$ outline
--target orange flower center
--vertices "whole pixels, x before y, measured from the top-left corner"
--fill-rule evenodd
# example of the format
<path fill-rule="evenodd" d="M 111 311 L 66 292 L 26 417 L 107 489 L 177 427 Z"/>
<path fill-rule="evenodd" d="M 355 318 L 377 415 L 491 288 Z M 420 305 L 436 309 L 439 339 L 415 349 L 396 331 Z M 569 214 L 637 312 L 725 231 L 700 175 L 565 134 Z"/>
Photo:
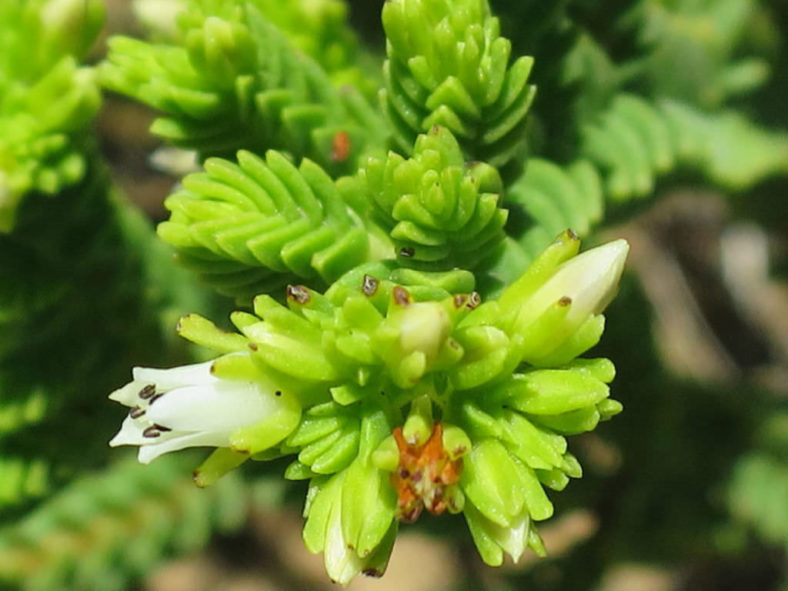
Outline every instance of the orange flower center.
<path fill-rule="evenodd" d="M 451 460 L 443 446 L 442 435 L 442 425 L 436 421 L 429 439 L 422 445 L 411 444 L 404 438 L 401 427 L 394 428 L 393 434 L 399 450 L 399 462 L 397 470 L 391 474 L 391 482 L 398 495 L 398 516 L 401 521 L 412 522 L 416 520 L 424 509 L 435 515 L 443 513 L 450 505 L 451 499 L 446 496 L 446 488 L 458 483 L 462 468 L 462 459 Z"/>

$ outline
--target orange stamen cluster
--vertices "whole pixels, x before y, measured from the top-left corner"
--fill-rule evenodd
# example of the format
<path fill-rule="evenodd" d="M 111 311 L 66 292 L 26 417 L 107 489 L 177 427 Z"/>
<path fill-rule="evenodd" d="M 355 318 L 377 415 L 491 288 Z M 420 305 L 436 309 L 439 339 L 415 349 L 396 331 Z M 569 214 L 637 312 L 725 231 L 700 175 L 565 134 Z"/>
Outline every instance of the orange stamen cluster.
<path fill-rule="evenodd" d="M 424 509 L 435 515 L 443 513 L 449 506 L 451 501 L 446 496 L 446 488 L 458 483 L 462 468 L 462 461 L 450 459 L 443 445 L 441 424 L 436 421 L 429 439 L 422 445 L 407 443 L 400 427 L 395 428 L 393 432 L 399 451 L 399 462 L 397 470 L 391 475 L 391 482 L 398 495 L 398 514 L 401 521 L 412 522 L 416 520 Z"/>

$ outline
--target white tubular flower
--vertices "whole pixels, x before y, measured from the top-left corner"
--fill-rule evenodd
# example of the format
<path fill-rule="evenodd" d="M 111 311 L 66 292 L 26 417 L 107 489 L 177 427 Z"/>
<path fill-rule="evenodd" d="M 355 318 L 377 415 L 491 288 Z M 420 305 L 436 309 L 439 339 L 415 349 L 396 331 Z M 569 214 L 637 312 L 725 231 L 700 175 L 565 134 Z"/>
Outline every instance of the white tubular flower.
<path fill-rule="evenodd" d="M 138 460 L 146 464 L 164 453 L 196 446 L 229 447 L 232 434 L 241 428 L 253 426 L 277 413 L 287 410 L 288 402 L 275 385 L 264 380 L 233 380 L 219 378 L 212 374 L 213 361 L 168 369 L 133 368 L 133 381 L 110 394 L 109 398 L 131 408 L 119 431 L 110 442 L 111 446 L 140 445 Z"/>

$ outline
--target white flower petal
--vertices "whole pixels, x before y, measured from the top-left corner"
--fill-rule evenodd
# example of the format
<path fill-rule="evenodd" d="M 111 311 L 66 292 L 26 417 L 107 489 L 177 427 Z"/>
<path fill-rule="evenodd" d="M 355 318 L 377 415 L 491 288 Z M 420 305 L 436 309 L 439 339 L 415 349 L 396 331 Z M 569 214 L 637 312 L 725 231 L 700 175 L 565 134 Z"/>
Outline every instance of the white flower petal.
<path fill-rule="evenodd" d="M 124 445 L 141 445 L 150 440 L 142 435 L 145 425 L 139 421 L 131 418 L 127 415 L 123 422 L 120 430 L 108 444 L 113 447 Z"/>
<path fill-rule="evenodd" d="M 345 585 L 361 572 L 364 567 L 364 562 L 353 549 L 349 548 L 342 532 L 341 503 L 336 503 L 331 509 L 331 513 L 328 519 L 324 549 L 324 562 L 327 573 L 332 581 Z"/>
<path fill-rule="evenodd" d="M 279 404 L 273 392 L 264 390 L 259 384 L 253 382 L 222 380 L 210 386 L 195 386 L 179 388 L 165 394 L 151 405 L 146 414 L 147 419 L 175 430 L 192 431 L 212 431 L 231 432 L 238 428 L 258 423 L 276 410 Z"/>
<path fill-rule="evenodd" d="M 163 454 L 191 447 L 198 447 L 202 446 L 215 447 L 228 446 L 228 434 L 198 432 L 185 434 L 178 433 L 174 436 L 168 438 L 164 438 L 159 442 L 155 439 L 146 438 L 146 444 L 141 446 L 138 455 L 139 462 L 146 464 Z"/>
<path fill-rule="evenodd" d="M 526 547 L 530 520 L 527 512 L 522 512 L 513 522 L 510 527 L 504 528 L 495 524 L 491 523 L 489 528 L 495 540 L 505 552 L 506 551 L 516 563 L 522 555 Z"/>
<path fill-rule="evenodd" d="M 112 392 L 108 397 L 112 400 L 118 402 L 126 406 L 131 407 L 137 406 L 140 402 L 139 395 L 140 392 L 145 386 L 152 385 L 152 382 L 148 382 L 135 380 Z"/>
<path fill-rule="evenodd" d="M 539 316 L 549 307 L 565 297 L 571 298 L 572 306 L 566 319 L 567 323 L 581 323 L 591 314 L 601 313 L 615 294 L 624 266 L 629 249 L 628 243 L 622 238 L 587 251 L 567 261 L 560 266 L 552 277 L 529 298 L 518 321 L 523 325 Z"/>
<path fill-rule="evenodd" d="M 167 391 L 183 386 L 213 383 L 219 380 L 210 371 L 214 361 L 208 361 L 202 363 L 187 365 L 174 368 L 162 369 L 139 367 L 132 368 L 133 380 L 155 383 L 157 387 L 157 392 Z"/>

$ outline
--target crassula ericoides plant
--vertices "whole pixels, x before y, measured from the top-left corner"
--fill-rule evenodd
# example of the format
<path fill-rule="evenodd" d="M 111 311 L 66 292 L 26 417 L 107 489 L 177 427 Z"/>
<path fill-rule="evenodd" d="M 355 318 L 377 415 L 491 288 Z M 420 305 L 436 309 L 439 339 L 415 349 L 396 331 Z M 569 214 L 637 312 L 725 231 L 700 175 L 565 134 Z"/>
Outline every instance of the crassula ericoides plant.
<path fill-rule="evenodd" d="M 334 73 L 295 36 L 279 30 L 266 17 L 270 1 L 192 0 L 158 44 L 116 37 L 101 71 L 106 86 L 139 99 L 162 112 L 152 131 L 180 147 L 197 151 L 204 170 L 186 176 L 165 203 L 171 217 L 157 228 L 160 237 L 174 247 L 177 259 L 217 292 L 233 297 L 239 309 L 230 316 L 235 332 L 226 332 L 201 315 L 184 315 L 177 328 L 183 337 L 216 353 L 211 361 L 169 369 L 134 368 L 132 381 L 109 396 L 131 410 L 110 445 L 138 445 L 141 463 L 190 446 L 216 448 L 194 474 L 197 485 L 205 487 L 246 461 L 291 457 L 284 478 L 308 481 L 303 537 L 308 550 L 323 553 L 328 576 L 344 585 L 359 573 L 383 574 L 400 524 L 417 520 L 422 513 L 462 513 L 483 561 L 500 566 L 506 553 L 516 561 L 527 548 L 545 555 L 536 524 L 554 513 L 545 489 L 560 491 L 583 471 L 568 449 L 566 436 L 589 431 L 622 409 L 608 394 L 615 370 L 610 360 L 579 357 L 599 341 L 605 325 L 601 313 L 615 294 L 629 247 L 622 239 L 579 253 L 580 238 L 567 226 L 553 241 L 519 243 L 523 235 L 508 228 L 507 188 L 525 164 L 527 116 L 536 89 L 528 83 L 532 57 L 510 58 L 511 50 L 485 0 L 391 0 L 382 11 L 388 41 L 379 106 L 369 102 L 365 89 L 334 85 Z M 600 195 L 575 191 L 596 212 Z M 341 70 L 342 84 L 363 74 Z"/>
<path fill-rule="evenodd" d="M 333 580 L 345 583 L 360 572 L 383 573 L 399 522 L 416 521 L 421 511 L 463 513 L 482 558 L 491 565 L 501 564 L 504 552 L 517 559 L 527 547 L 544 554 L 535 523 L 551 516 L 553 509 L 544 488 L 561 490 L 582 471 L 564 436 L 589 431 L 622 408 L 607 396 L 615 371 L 610 360 L 577 358 L 599 340 L 603 327 L 601 312 L 614 293 L 629 247 L 620 239 L 578 255 L 579 239 L 568 231 L 538 257 L 525 273 L 497 298 L 482 302 L 469 272 L 424 273 L 401 268 L 392 262 L 368 263 L 349 272 L 322 294 L 302 285 L 287 286 L 283 303 L 266 294 L 255 297 L 252 312 L 237 311 L 230 317 L 238 333 L 224 332 L 202 316 L 185 316 L 178 325 L 181 335 L 220 354 L 214 361 L 168 370 L 134 369 L 134 380 L 110 396 L 132 409 L 112 445 L 138 445 L 140 461 L 147 462 L 164 453 L 197 445 L 217 448 L 196 473 L 196 482 L 203 487 L 246 460 L 293 456 L 285 478 L 310 480 L 304 536 L 308 549 L 324 552 L 327 571 Z"/>
<path fill-rule="evenodd" d="M 784 109 L 763 107 L 784 95 L 780 4 L 758 0 L 632 0 L 612 10 L 605 3 L 510 0 L 352 0 L 3 0 L 0 4 L 0 586 L 15 589 L 109 591 L 135 587 L 165 556 L 198 550 L 214 532 L 232 533 L 253 509 L 277 505 L 300 489 L 306 494 L 304 539 L 309 550 L 324 553 L 328 574 L 337 582 L 383 571 L 399 528 L 412 521 L 445 529 L 444 542 L 467 546 L 463 522 L 487 564 L 543 549 L 537 529 L 570 479 L 581 475 L 570 435 L 591 430 L 621 409 L 607 394 L 614 366 L 589 349 L 604 331 L 601 312 L 614 292 L 627 246 L 618 240 L 599 247 L 597 225 L 620 221 L 686 182 L 734 197 L 730 221 L 742 213 L 774 232 L 782 226 L 779 176 L 788 173 Z M 779 486 L 787 469 L 778 441 L 749 432 L 774 406 L 758 391 L 741 397 L 748 369 L 728 397 L 716 382 L 708 388 L 716 430 L 696 430 L 696 417 L 708 415 L 703 386 L 673 380 L 650 348 L 639 290 L 627 290 L 605 344 L 620 370 L 616 398 L 643 392 L 648 405 L 602 433 L 627 456 L 627 487 L 589 487 L 579 502 L 598 507 L 602 489 L 609 514 L 593 543 L 567 557 L 563 587 L 594 586 L 623 556 L 587 550 L 602 547 L 690 560 L 698 547 L 739 557 L 731 552 L 732 530 L 705 523 L 704 499 L 724 500 L 720 469 L 743 438 L 758 446 L 735 469 L 731 513 L 784 549 Z M 131 153 L 117 148 L 117 101 L 101 92 L 121 94 L 156 111 L 150 132 L 165 146 L 151 159 L 176 177 L 158 233 L 115 186 L 105 160 Z M 105 3 L 114 25 L 117 6 L 131 4 L 143 35 L 102 38 Z M 349 12 L 358 25 L 379 9 L 383 40 L 371 51 L 348 25 Z M 540 571 L 516 570 L 492 575 L 516 589 Z M 205 448 L 215 450 L 196 472 L 196 488 L 190 476 Z M 475 561 L 461 561 L 467 575 L 479 574 Z M 593 248 L 582 254 L 575 234 Z M 738 309 L 746 294 L 730 292 Z"/>

